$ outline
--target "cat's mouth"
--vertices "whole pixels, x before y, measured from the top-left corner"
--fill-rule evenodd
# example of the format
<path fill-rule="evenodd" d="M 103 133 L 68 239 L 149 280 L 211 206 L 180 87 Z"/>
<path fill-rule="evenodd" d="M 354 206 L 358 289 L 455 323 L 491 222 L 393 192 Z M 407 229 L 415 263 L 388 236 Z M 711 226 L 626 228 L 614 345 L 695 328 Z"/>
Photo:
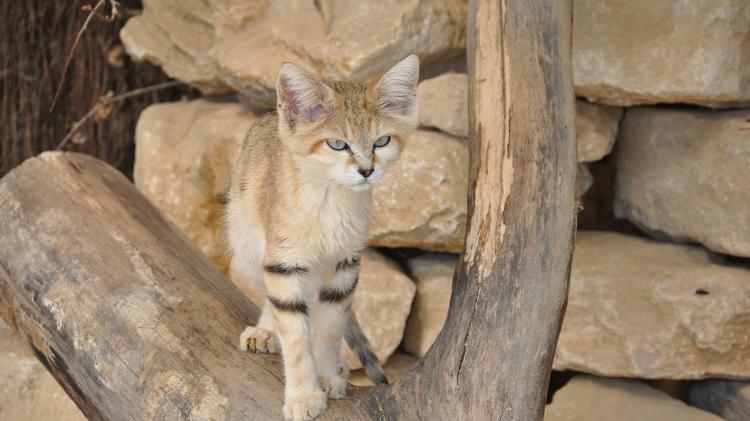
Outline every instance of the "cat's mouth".
<path fill-rule="evenodd" d="M 371 187 L 373 185 L 368 180 L 364 179 L 352 185 L 349 186 L 354 190 L 363 190 Z"/>

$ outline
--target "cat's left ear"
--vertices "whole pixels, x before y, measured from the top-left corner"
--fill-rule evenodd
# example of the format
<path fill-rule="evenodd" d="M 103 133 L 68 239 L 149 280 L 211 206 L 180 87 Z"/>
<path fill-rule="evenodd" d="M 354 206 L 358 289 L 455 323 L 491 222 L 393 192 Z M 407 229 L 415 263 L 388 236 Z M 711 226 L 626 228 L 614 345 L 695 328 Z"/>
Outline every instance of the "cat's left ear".
<path fill-rule="evenodd" d="M 389 114 L 400 115 L 406 117 L 415 117 L 417 112 L 416 91 L 419 75 L 419 58 L 413 53 L 395 65 L 383 75 L 376 85 L 376 90 L 380 109 Z"/>
<path fill-rule="evenodd" d="M 292 131 L 299 123 L 307 123 L 314 122 L 326 113 L 325 105 L 331 94 L 330 89 L 324 84 L 316 79 L 311 73 L 296 65 L 287 62 L 283 64 L 278 73 L 276 90 L 277 94 L 277 105 L 280 113 Z"/>

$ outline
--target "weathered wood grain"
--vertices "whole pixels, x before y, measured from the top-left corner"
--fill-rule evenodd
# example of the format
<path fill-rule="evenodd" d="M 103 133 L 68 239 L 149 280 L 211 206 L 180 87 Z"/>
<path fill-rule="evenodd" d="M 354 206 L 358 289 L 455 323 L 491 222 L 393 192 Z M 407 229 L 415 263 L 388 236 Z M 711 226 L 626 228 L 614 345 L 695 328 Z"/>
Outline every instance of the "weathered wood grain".
<path fill-rule="evenodd" d="M 120 420 L 172 419 L 251 420 L 281 419 L 283 380 L 279 357 L 244 354 L 237 351 L 237 333 L 259 313 L 158 210 L 136 191 L 126 179 L 104 163 L 83 155 L 50 153 L 26 162 L 0 181 L 0 315 L 19 330 L 86 415 L 93 419 Z M 571 0 L 470 1 L 469 65 L 471 78 L 471 160 L 466 250 L 456 270 L 450 309 L 445 326 L 432 350 L 394 386 L 353 390 L 345 401 L 331 401 L 321 419 L 433 420 L 466 419 L 541 420 L 553 354 L 565 305 L 574 232 L 575 137 L 573 131 L 573 96 L 570 57 Z"/>
<path fill-rule="evenodd" d="M 240 353 L 237 349 L 237 334 L 258 312 L 188 240 L 116 170 L 91 157 L 70 153 L 46 153 L 23 164 L 0 181 L 0 205 L 3 223 L 0 232 L 0 298 L 3 318 L 23 333 L 42 362 L 48 367 L 89 418 L 114 420 L 137 419 L 259 419 L 280 416 L 278 397 L 282 395 L 280 367 L 275 358 Z M 236 401 L 255 402 L 249 405 L 236 405 Z"/>

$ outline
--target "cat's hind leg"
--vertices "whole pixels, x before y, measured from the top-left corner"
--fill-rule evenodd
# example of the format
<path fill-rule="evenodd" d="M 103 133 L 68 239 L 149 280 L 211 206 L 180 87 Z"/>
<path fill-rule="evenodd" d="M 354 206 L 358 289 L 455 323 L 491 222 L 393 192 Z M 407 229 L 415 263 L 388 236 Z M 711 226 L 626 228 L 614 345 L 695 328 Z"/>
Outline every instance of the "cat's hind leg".
<path fill-rule="evenodd" d="M 342 341 L 348 320 L 347 311 L 352 306 L 352 297 L 358 281 L 358 274 L 360 255 L 356 254 L 348 259 L 338 263 L 333 278 L 321 291 L 319 295 L 319 303 L 315 316 L 315 325 L 313 346 L 319 380 L 322 388 L 331 399 L 342 399 L 346 393 L 346 386 L 349 372 L 348 367 L 341 357 L 340 353 Z"/>

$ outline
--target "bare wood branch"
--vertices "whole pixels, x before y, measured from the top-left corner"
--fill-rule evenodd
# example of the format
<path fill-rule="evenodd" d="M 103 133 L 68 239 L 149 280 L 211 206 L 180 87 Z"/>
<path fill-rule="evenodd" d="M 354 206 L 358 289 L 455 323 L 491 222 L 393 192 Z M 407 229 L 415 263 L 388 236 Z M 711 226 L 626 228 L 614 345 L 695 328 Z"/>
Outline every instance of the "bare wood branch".
<path fill-rule="evenodd" d="M 90 10 L 88 15 L 81 28 L 77 34 L 73 44 L 68 52 L 61 76 L 50 107 L 51 112 L 54 108 L 63 86 L 67 72 L 77 47 L 83 34 L 86 30 L 91 20 L 99 8 L 105 4 L 105 0 L 99 0 L 94 7 Z"/>
<path fill-rule="evenodd" d="M 75 122 L 69 131 L 57 145 L 56 150 L 62 150 L 73 137 L 83 126 L 87 122 L 96 115 L 101 107 L 113 104 L 124 100 L 130 98 L 147 93 L 182 85 L 182 81 L 169 81 L 153 85 L 136 89 L 112 97 L 102 96 L 99 100 L 82 118 Z"/>

